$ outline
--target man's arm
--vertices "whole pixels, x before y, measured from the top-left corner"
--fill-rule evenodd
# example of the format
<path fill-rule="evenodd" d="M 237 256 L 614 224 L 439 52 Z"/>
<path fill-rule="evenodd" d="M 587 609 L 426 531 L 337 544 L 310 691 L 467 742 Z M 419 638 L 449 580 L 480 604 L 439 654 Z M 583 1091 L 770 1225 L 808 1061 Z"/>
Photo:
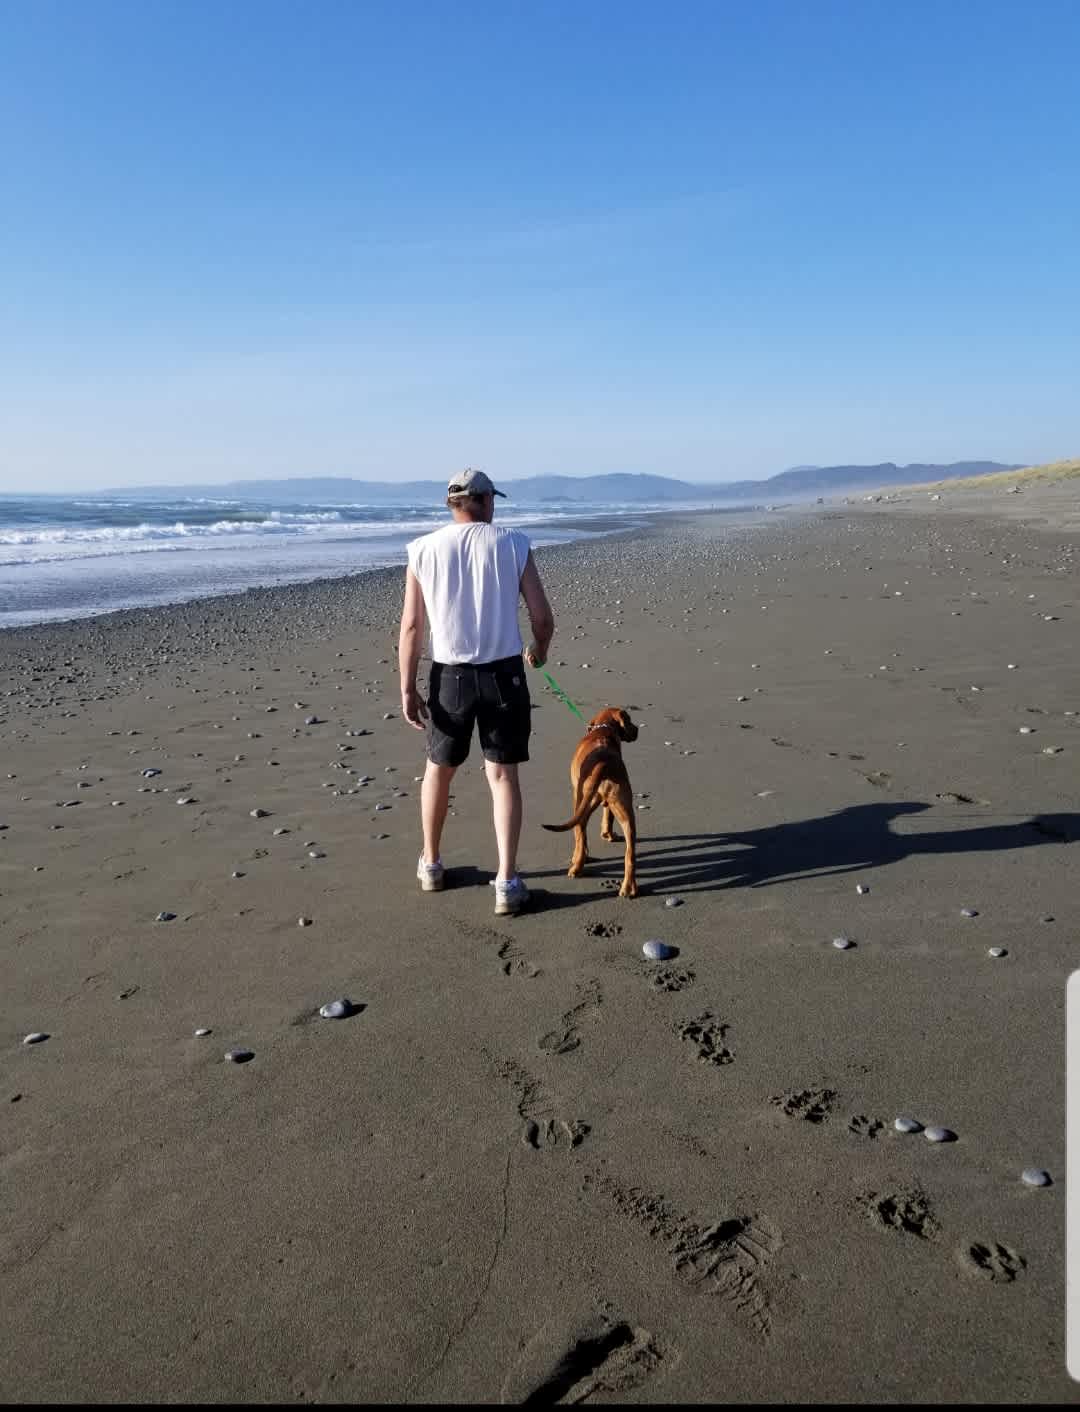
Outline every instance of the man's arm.
<path fill-rule="evenodd" d="M 403 715 L 408 723 L 418 730 L 424 730 L 428 710 L 418 691 L 416 681 L 426 622 L 426 613 L 421 586 L 410 567 L 406 575 L 406 589 L 400 629 L 398 652 Z"/>
<path fill-rule="evenodd" d="M 525 659 L 532 667 L 541 667 L 545 664 L 554 630 L 554 617 L 535 563 L 531 549 L 521 579 L 521 593 L 525 601 L 534 640 L 524 652 Z"/>

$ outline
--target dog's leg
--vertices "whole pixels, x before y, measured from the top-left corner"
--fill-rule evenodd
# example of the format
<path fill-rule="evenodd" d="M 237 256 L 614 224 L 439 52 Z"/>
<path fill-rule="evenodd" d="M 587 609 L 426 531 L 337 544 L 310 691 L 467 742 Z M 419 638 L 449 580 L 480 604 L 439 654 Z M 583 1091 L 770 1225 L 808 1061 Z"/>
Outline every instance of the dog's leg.
<path fill-rule="evenodd" d="M 587 828 L 589 819 L 599 803 L 599 799 L 594 799 L 582 822 L 575 827 L 575 846 L 567 876 L 574 877 L 580 876 L 583 871 L 585 862 L 590 862 L 587 845 Z"/>
<path fill-rule="evenodd" d="M 606 842 L 618 841 L 613 831 L 613 815 L 610 807 L 605 801 L 603 808 L 601 823 L 601 836 Z"/>
<path fill-rule="evenodd" d="M 620 897 L 633 898 L 638 897 L 638 888 L 636 878 L 636 824 L 632 801 L 629 790 L 618 792 L 612 799 L 612 808 L 622 828 L 625 842 L 624 877 L 619 893 Z"/>

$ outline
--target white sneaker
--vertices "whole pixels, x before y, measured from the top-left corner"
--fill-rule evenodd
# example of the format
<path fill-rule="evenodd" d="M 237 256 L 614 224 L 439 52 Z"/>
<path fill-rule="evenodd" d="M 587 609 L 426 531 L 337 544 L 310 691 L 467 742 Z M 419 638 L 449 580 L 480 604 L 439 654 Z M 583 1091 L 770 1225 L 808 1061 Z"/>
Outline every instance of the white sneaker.
<path fill-rule="evenodd" d="M 497 916 L 517 915 L 529 900 L 528 888 L 519 876 L 515 876 L 512 880 L 495 882 L 495 906 L 494 911 Z"/>
<path fill-rule="evenodd" d="M 418 859 L 417 876 L 421 884 L 422 892 L 436 892 L 444 889 L 444 868 L 441 862 L 427 865 L 422 856 Z"/>

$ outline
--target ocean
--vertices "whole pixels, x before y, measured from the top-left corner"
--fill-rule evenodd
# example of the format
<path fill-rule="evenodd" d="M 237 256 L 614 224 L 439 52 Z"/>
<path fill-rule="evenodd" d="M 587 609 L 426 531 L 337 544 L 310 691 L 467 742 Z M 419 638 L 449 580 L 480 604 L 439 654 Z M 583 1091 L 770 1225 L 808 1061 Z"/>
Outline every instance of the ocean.
<path fill-rule="evenodd" d="M 84 617 L 124 608 L 178 602 L 247 589 L 338 576 L 405 562 L 407 541 L 447 522 L 447 510 L 430 504 L 285 504 L 209 498 L 144 499 L 89 495 L 75 496 L 0 496 L 0 628 Z M 537 546 L 569 542 L 632 526 L 654 511 L 695 508 L 688 505 L 600 505 L 575 502 L 556 506 L 519 504 L 498 508 L 497 523 L 521 526 Z"/>

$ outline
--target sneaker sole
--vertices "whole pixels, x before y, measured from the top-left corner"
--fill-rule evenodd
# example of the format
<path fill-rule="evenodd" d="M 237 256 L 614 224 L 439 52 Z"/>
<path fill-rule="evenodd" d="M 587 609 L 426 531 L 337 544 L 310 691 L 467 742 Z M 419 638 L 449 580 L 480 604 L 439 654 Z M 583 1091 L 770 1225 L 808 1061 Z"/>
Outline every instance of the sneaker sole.
<path fill-rule="evenodd" d="M 519 898 L 512 901 L 508 899 L 500 899 L 495 902 L 495 916 L 518 915 L 528 904 L 531 898 Z"/>
<path fill-rule="evenodd" d="M 443 878 L 436 881 L 425 880 L 421 879 L 420 882 L 422 891 L 426 893 L 435 892 L 440 892 L 444 889 L 445 883 Z"/>

